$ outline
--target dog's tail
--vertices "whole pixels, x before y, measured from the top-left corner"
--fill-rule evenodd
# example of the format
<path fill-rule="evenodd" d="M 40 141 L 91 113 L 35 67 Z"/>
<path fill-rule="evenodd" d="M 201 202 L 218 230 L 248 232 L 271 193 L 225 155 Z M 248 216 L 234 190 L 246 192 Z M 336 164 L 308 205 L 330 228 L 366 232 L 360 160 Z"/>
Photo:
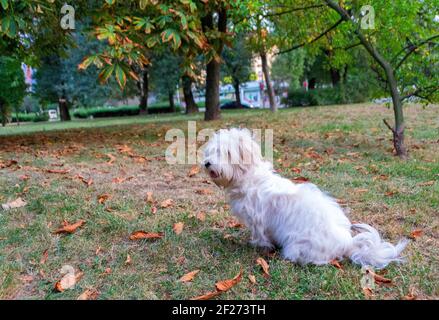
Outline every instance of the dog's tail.
<path fill-rule="evenodd" d="M 398 244 L 394 245 L 388 242 L 383 241 L 376 229 L 366 224 L 353 224 L 352 228 L 358 231 L 363 231 L 353 237 L 352 248 L 350 254 L 350 258 L 353 262 L 363 266 L 368 265 L 380 269 L 384 268 L 391 262 L 402 262 L 405 260 L 401 257 L 401 253 L 408 243 L 407 239 L 401 240 Z"/>

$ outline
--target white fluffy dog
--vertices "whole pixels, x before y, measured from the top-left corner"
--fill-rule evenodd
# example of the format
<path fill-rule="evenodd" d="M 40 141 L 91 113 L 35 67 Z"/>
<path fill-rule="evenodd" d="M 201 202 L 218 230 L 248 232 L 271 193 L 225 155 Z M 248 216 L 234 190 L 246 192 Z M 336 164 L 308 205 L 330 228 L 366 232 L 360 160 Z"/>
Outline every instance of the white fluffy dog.
<path fill-rule="evenodd" d="M 262 158 L 260 148 L 247 129 L 222 129 L 211 137 L 204 150 L 204 167 L 217 186 L 224 187 L 230 203 L 232 213 L 236 216 L 251 230 L 252 244 L 269 249 L 280 246 L 282 256 L 287 259 L 302 264 L 312 263 L 317 265 L 328 264 L 331 260 L 349 257 L 355 263 L 383 268 L 389 263 L 402 261 L 400 254 L 406 245 L 408 240 L 400 241 L 396 246 L 382 240 L 376 229 L 366 224 L 352 224 L 334 199 L 325 194 L 312 184 L 295 184 L 273 172 L 272 164 Z"/>

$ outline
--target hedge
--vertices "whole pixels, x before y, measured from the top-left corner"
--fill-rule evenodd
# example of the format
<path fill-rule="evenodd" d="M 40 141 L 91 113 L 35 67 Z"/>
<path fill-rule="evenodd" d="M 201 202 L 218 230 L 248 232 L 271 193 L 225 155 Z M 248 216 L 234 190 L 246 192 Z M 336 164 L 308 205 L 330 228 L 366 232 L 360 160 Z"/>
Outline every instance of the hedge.
<path fill-rule="evenodd" d="M 87 118 L 91 116 L 95 118 L 106 117 L 114 117 L 129 116 L 138 115 L 140 112 L 140 108 L 137 106 L 121 106 L 119 107 L 106 107 L 84 108 L 79 108 L 73 111 L 73 116 L 77 118 Z M 168 113 L 172 112 L 168 104 L 166 103 L 158 103 L 148 107 L 148 114 L 164 113 Z M 176 110 L 178 113 L 181 109 L 181 107 L 177 105 Z"/>

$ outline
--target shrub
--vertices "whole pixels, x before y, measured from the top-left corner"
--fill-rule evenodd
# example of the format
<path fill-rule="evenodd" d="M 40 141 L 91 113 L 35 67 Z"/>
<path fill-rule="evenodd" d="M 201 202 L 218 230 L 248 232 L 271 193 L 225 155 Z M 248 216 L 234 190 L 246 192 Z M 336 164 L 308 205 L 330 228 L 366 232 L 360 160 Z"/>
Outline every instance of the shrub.
<path fill-rule="evenodd" d="M 17 122 L 17 118 L 19 123 L 20 122 L 37 122 L 48 121 L 49 117 L 47 113 L 43 112 L 44 113 L 18 113 L 18 118 L 16 113 L 11 114 L 11 122 Z"/>
<path fill-rule="evenodd" d="M 312 90 L 306 91 L 303 89 L 297 89 L 289 91 L 288 96 L 283 99 L 283 103 L 289 106 L 315 106 L 339 104 L 343 104 L 364 102 L 368 100 L 370 95 L 368 91 L 362 90 L 351 84 L 346 84 L 344 85 L 340 85 L 336 87 L 318 88 Z"/>
<path fill-rule="evenodd" d="M 98 118 L 105 117 L 114 117 L 129 116 L 138 115 L 140 112 L 140 108 L 137 106 L 122 106 L 118 107 L 106 107 L 84 108 L 78 108 L 73 111 L 73 116 L 77 118 L 82 118 L 82 119 L 90 117 Z M 161 113 L 170 113 L 171 110 L 168 104 L 164 103 L 159 103 L 148 106 L 148 113 L 152 114 Z M 177 105 L 176 110 L 177 112 L 181 111 L 181 107 Z"/>

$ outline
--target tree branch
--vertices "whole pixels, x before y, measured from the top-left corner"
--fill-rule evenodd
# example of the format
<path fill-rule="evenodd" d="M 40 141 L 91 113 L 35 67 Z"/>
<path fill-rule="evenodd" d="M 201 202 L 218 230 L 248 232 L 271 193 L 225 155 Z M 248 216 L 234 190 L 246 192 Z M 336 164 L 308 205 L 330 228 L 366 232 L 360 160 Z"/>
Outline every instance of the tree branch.
<path fill-rule="evenodd" d="M 394 133 L 395 131 L 395 129 L 388 123 L 386 119 L 383 119 L 384 124 Z"/>
<path fill-rule="evenodd" d="M 277 12 L 268 13 L 263 16 L 265 17 L 269 17 L 280 16 L 286 14 L 292 13 L 294 12 L 306 10 L 316 8 L 324 7 L 324 5 L 312 5 L 310 6 L 302 7 L 292 8 L 289 10 Z"/>
<path fill-rule="evenodd" d="M 431 95 L 437 91 L 439 90 L 439 85 L 434 85 L 428 87 L 416 89 L 414 92 L 406 95 L 400 99 L 403 101 L 411 97 L 415 96 L 428 101 Z M 426 94 L 423 94 L 423 92 L 426 92 Z"/>
<path fill-rule="evenodd" d="M 314 43 L 337 27 L 338 25 L 342 23 L 344 19 L 342 17 L 341 19 L 337 21 L 334 25 L 327 29 L 315 38 L 313 40 L 296 45 L 288 49 L 277 52 L 276 55 L 287 53 L 293 51 L 297 49 L 305 46 L 305 45 Z"/>
<path fill-rule="evenodd" d="M 415 45 L 413 45 L 407 46 L 394 57 L 395 60 L 403 50 L 410 48 L 409 49 L 409 50 L 399 62 L 396 66 L 394 70 L 398 70 L 408 57 L 418 49 L 422 46 L 428 43 L 437 38 L 439 38 L 439 34 L 438 34 L 422 41 L 419 43 Z"/>

